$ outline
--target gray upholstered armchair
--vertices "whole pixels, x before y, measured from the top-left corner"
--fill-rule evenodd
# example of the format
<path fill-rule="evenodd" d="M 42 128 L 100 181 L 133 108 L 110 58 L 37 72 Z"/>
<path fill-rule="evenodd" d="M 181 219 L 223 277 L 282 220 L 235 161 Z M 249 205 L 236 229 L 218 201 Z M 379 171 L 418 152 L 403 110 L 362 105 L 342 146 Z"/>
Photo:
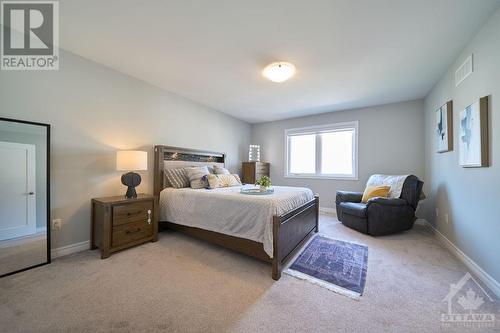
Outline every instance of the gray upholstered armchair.
<path fill-rule="evenodd" d="M 405 179 L 399 198 L 371 198 L 366 204 L 361 202 L 363 193 L 354 192 L 338 191 L 336 195 L 336 208 L 338 219 L 345 225 L 363 233 L 375 236 L 400 232 L 411 229 L 416 219 L 415 213 L 424 183 L 412 174 Z"/>

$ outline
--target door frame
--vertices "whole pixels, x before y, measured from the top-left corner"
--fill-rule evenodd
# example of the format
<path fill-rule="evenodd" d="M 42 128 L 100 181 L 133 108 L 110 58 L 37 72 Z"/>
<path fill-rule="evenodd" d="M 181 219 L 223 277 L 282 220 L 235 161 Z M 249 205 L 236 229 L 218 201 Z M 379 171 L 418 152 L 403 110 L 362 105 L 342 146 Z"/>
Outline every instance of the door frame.
<path fill-rule="evenodd" d="M 50 216 L 50 162 L 50 149 L 51 125 L 44 123 L 29 121 L 16 119 L 0 117 L 0 121 L 5 121 L 26 124 L 46 127 L 46 214 L 47 246 L 47 261 L 42 263 L 20 269 L 15 271 L 0 275 L 0 278 L 6 276 L 21 272 L 26 270 L 45 265 L 51 263 L 51 239 Z"/>

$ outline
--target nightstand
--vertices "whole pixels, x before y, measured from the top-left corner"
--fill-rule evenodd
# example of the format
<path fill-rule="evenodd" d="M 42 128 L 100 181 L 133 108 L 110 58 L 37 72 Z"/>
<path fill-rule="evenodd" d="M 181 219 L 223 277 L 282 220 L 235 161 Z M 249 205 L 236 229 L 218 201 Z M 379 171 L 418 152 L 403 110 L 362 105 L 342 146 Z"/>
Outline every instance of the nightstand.
<path fill-rule="evenodd" d="M 101 248 L 101 259 L 107 258 L 113 253 L 127 248 L 147 242 L 157 240 L 158 227 L 157 218 L 157 207 L 155 198 L 151 195 L 139 194 L 135 199 L 127 199 L 122 196 L 95 198 L 91 200 L 91 221 L 92 225 L 91 238 L 91 249 Z"/>
<path fill-rule="evenodd" d="M 242 169 L 243 177 L 242 182 L 248 184 L 253 184 L 259 179 L 263 176 L 270 176 L 270 163 L 264 162 L 242 162 Z"/>

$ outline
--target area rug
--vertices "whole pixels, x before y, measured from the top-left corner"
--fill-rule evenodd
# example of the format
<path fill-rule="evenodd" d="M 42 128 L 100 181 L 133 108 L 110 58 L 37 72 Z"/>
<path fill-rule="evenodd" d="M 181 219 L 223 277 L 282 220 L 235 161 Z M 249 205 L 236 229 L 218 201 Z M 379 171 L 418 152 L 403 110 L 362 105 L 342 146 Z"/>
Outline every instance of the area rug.
<path fill-rule="evenodd" d="M 283 272 L 289 275 L 308 281 L 338 293 L 358 300 L 364 290 L 366 279 L 367 270 L 368 250 L 366 246 L 333 239 L 324 236 L 316 235 L 308 244 L 305 248 L 290 266 Z"/>

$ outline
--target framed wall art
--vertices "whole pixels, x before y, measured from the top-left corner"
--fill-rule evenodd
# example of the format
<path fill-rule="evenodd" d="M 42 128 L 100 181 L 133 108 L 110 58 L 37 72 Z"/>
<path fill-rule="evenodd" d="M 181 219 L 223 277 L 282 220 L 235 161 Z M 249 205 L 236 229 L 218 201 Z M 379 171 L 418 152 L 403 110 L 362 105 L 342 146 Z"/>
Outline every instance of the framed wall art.
<path fill-rule="evenodd" d="M 489 98 L 487 96 L 480 99 L 474 103 L 466 107 L 460 114 L 459 150 L 459 164 L 464 167 L 485 167 L 489 166 L 489 149 L 488 116 Z"/>
<path fill-rule="evenodd" d="M 435 130 L 436 136 L 437 152 L 440 153 L 451 151 L 453 150 L 453 120 L 452 116 L 453 112 L 453 105 L 452 101 L 449 101 L 436 110 L 436 117 Z"/>

